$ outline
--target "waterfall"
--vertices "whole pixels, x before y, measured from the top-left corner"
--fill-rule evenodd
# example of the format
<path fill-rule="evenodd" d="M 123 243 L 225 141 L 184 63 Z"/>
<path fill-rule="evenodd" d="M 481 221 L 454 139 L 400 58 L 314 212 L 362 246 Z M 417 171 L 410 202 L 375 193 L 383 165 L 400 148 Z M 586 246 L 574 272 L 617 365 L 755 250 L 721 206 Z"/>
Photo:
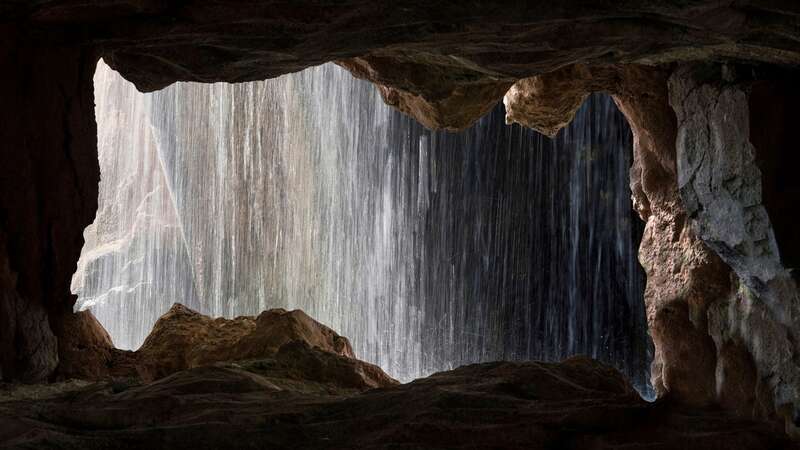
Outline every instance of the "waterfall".
<path fill-rule="evenodd" d="M 377 364 L 402 382 L 467 363 L 504 359 L 558 360 L 577 352 L 615 364 L 647 396 L 651 354 L 643 304 L 644 276 L 636 257 L 642 226 L 632 210 L 628 180 L 632 140 L 627 124 L 608 96 L 591 95 L 572 123 L 553 140 L 521 127 L 505 125 L 502 104 L 464 133 L 431 132 L 383 103 L 376 88 L 331 63 L 267 81 L 236 84 L 178 83 L 156 93 L 142 94 L 101 62 L 95 77 L 98 142 L 102 176 L 97 219 L 85 232 L 86 242 L 72 287 L 79 298 L 76 308 L 92 310 L 120 348 L 137 349 L 157 318 L 176 301 L 213 316 L 255 314 L 270 307 L 299 308 L 351 339 L 358 357 Z"/>

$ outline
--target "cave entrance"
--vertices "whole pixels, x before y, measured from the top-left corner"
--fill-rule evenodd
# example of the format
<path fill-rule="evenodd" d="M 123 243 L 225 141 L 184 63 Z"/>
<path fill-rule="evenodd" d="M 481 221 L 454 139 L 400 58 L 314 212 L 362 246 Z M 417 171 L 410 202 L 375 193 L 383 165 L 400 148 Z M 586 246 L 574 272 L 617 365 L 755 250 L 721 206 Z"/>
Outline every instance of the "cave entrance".
<path fill-rule="evenodd" d="M 156 93 L 142 94 L 101 62 L 95 77 L 99 154 L 102 176 L 97 219 L 85 232 L 86 243 L 72 284 L 80 308 L 90 308 L 121 348 L 135 349 L 142 343 L 156 319 L 176 301 L 215 317 L 254 314 L 273 307 L 299 308 L 351 339 L 357 355 L 403 381 L 467 363 L 501 359 L 558 360 L 579 352 L 612 363 L 625 373 L 644 396 L 650 397 L 649 366 L 652 354 L 644 311 L 644 275 L 636 257 L 643 226 L 630 205 L 629 173 L 633 141 L 625 119 L 608 96 L 590 95 L 573 122 L 552 140 L 517 125 L 506 126 L 502 104 L 463 133 L 432 132 L 383 103 L 376 88 L 331 63 L 268 81 L 237 84 L 178 83 Z"/>

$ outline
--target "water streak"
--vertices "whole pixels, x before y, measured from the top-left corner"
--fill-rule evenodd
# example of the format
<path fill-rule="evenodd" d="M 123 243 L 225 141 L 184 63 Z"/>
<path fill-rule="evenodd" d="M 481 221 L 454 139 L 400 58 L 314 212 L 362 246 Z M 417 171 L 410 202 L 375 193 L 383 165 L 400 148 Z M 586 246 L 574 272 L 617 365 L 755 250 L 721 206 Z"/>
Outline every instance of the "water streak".
<path fill-rule="evenodd" d="M 616 364 L 646 395 L 650 355 L 642 298 L 644 277 L 635 254 L 642 227 L 632 212 L 627 172 L 630 165 L 631 134 L 609 97 L 592 95 L 568 128 L 552 141 L 532 131 L 504 124 L 502 105 L 462 133 L 432 132 L 383 104 L 375 88 L 331 64 L 262 82 L 211 85 L 179 83 L 156 93 L 142 94 L 101 63 L 95 78 L 102 177 L 97 221 L 85 231 L 87 241 L 73 284 L 81 308 L 92 308 L 120 348 L 138 348 L 155 320 L 174 302 L 181 302 L 208 314 L 231 317 L 275 307 L 300 308 L 350 338 L 359 357 L 377 364 L 402 381 L 472 362 L 501 359 L 559 359 L 579 352 Z"/>

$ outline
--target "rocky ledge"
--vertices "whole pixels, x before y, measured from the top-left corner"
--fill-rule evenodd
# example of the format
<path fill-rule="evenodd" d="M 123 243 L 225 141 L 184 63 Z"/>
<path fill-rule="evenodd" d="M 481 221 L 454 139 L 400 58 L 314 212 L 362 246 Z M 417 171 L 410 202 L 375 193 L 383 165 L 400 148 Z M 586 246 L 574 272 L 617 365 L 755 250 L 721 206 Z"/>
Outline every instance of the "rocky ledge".
<path fill-rule="evenodd" d="M 256 317 L 241 317 L 231 320 L 209 318 L 176 304 L 157 324 L 141 349 L 133 353 L 103 347 L 103 329 L 85 312 L 75 330 L 91 331 L 95 344 L 84 348 L 83 359 L 92 370 L 82 373 L 95 381 L 68 381 L 36 386 L 0 386 L 0 447 L 73 449 L 126 448 L 509 448 L 546 449 L 793 449 L 776 424 L 734 418 L 719 410 L 679 407 L 667 398 L 654 403 L 644 402 L 616 370 L 586 357 L 576 357 L 558 363 L 498 362 L 466 366 L 400 385 L 375 366 L 355 359 L 347 340 L 299 311 L 269 310 Z"/>
<path fill-rule="evenodd" d="M 62 353 L 70 355 L 58 367 L 56 379 L 60 380 L 77 379 L 99 381 L 151 382 L 181 371 L 225 362 L 257 360 L 251 366 L 269 371 L 273 379 L 279 371 L 282 378 L 324 383 L 331 389 L 362 389 L 392 385 L 398 383 L 377 366 L 355 359 L 349 341 L 299 310 L 270 309 L 256 317 L 241 316 L 234 319 L 210 318 L 179 304 L 174 304 L 170 310 L 159 319 L 141 347 L 136 352 L 116 350 L 105 330 L 89 311 L 76 314 L 68 324 L 68 339 L 63 342 Z"/>

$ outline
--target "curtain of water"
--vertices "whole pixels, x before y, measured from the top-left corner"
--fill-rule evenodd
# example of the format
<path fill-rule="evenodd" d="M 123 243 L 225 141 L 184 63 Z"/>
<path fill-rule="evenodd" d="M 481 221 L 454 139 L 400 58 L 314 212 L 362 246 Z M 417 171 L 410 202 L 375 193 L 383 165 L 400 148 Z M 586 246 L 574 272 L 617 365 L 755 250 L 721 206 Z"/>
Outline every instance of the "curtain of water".
<path fill-rule="evenodd" d="M 553 141 L 517 126 L 505 126 L 502 105 L 463 133 L 432 132 L 383 104 L 375 88 L 330 64 L 272 80 L 232 85 L 179 83 L 154 94 L 142 94 L 101 63 L 95 78 L 102 177 L 97 221 L 85 231 L 87 242 L 73 284 L 81 308 L 91 308 L 121 348 L 138 348 L 157 317 L 178 301 L 211 315 L 236 316 L 275 307 L 300 308 L 351 339 L 357 354 L 403 381 L 470 362 L 500 359 L 558 359 L 580 352 L 615 364 L 645 393 L 650 358 L 643 303 L 643 276 L 635 252 L 642 227 L 632 212 L 627 170 L 630 165 L 631 137 L 627 125 L 608 97 L 595 95 L 582 107 L 573 123 Z"/>

